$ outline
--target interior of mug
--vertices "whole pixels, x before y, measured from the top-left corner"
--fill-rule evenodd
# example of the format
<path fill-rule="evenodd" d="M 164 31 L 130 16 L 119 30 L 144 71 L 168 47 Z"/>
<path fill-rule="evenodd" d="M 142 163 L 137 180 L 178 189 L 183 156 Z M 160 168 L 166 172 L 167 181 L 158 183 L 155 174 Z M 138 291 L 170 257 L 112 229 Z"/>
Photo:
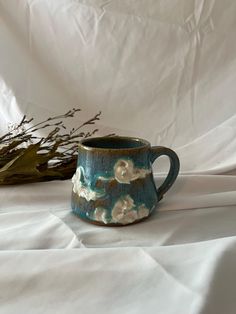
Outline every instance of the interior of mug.
<path fill-rule="evenodd" d="M 144 140 L 134 138 L 118 137 L 95 137 L 97 138 L 92 138 L 84 140 L 80 143 L 85 147 L 91 148 L 112 149 L 122 149 L 139 148 L 147 146 L 149 143 Z"/>

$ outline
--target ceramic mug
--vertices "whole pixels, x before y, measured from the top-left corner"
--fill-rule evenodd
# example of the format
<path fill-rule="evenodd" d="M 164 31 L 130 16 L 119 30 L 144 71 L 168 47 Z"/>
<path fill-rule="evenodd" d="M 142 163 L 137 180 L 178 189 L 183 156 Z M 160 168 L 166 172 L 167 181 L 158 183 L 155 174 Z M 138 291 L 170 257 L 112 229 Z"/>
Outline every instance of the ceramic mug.
<path fill-rule="evenodd" d="M 179 172 L 179 159 L 175 152 L 168 148 L 160 146 L 151 147 L 150 143 L 145 140 L 137 138 L 113 136 L 111 137 L 100 137 L 85 139 L 79 144 L 77 169 L 72 179 L 73 186 L 72 197 L 72 209 L 74 213 L 84 220 L 97 224 L 109 226 L 117 226 L 130 224 L 138 222 L 149 216 L 163 196 L 172 185 L 176 179 Z M 164 155 L 168 156 L 170 161 L 170 168 L 167 176 L 162 185 L 157 189 L 155 185 L 152 172 L 152 163 L 159 157 Z"/>

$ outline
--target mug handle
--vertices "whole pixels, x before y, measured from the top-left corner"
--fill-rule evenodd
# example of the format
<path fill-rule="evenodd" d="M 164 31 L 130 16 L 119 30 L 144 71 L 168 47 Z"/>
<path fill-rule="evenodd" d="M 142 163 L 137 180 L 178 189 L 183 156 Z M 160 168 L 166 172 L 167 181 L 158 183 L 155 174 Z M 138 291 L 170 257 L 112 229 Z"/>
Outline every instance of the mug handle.
<path fill-rule="evenodd" d="M 151 147 L 150 158 L 150 162 L 152 163 L 159 157 L 164 155 L 169 157 L 170 163 L 170 168 L 167 177 L 159 188 L 157 188 L 157 192 L 159 200 L 163 198 L 163 196 L 169 189 L 172 186 L 176 179 L 178 175 L 180 167 L 180 164 L 179 159 L 176 153 L 172 150 L 168 148 L 161 146 L 153 146 L 155 147 Z"/>

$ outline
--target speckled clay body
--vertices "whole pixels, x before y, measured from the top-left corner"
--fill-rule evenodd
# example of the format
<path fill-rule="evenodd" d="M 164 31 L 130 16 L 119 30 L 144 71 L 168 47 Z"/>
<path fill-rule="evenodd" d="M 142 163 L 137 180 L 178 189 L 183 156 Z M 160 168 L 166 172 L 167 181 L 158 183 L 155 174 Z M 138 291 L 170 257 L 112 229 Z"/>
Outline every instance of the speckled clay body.
<path fill-rule="evenodd" d="M 73 186 L 72 197 L 72 208 L 73 212 L 83 219 L 95 223 L 110 226 L 131 224 L 139 221 L 149 216 L 159 201 L 174 182 L 179 172 L 179 161 L 177 155 L 170 149 L 163 147 L 151 147 L 147 141 L 140 139 L 115 136 L 117 137 L 103 137 L 87 139 L 81 142 L 79 146 L 77 170 L 72 179 Z M 170 158 L 171 164 L 169 173 L 166 179 L 160 188 L 156 189 L 153 178 L 151 166 L 154 160 L 161 155 L 166 155 Z"/>

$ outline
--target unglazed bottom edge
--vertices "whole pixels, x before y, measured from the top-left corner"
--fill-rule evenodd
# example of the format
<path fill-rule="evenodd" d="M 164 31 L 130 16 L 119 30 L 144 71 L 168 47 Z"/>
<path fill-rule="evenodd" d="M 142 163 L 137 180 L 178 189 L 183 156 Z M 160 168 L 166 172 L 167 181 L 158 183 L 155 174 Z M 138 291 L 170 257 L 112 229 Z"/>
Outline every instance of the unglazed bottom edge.
<path fill-rule="evenodd" d="M 113 223 L 108 223 L 106 224 L 102 222 L 91 220 L 83 218 L 78 214 L 76 212 L 72 211 L 73 214 L 81 220 L 87 223 L 99 226 L 106 227 L 124 227 L 129 226 L 135 224 L 137 224 L 144 221 L 145 220 L 147 220 L 151 215 L 148 216 L 135 221 L 130 223 L 125 224 Z"/>

